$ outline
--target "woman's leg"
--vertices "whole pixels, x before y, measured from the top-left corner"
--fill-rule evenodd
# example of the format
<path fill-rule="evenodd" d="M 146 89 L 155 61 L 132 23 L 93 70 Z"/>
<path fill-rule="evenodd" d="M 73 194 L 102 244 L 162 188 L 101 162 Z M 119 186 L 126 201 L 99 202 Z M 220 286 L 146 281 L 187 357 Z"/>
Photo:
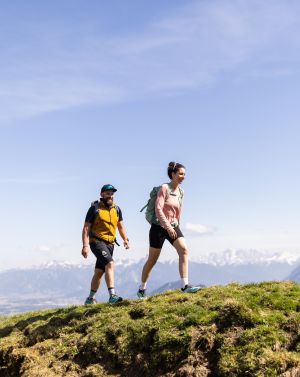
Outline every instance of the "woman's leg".
<path fill-rule="evenodd" d="M 159 257 L 161 250 L 156 248 L 150 247 L 149 249 L 149 253 L 148 258 L 143 268 L 142 272 L 142 276 L 141 278 L 142 284 L 147 282 L 148 280 L 152 269 L 156 263 Z"/>
<path fill-rule="evenodd" d="M 177 251 L 177 252 L 179 256 L 179 271 L 182 283 L 182 287 L 181 289 L 183 293 L 195 293 L 202 287 L 198 286 L 194 286 L 189 284 L 188 275 L 188 251 L 186 243 L 184 237 L 179 237 L 174 241 L 173 245 Z"/>
<path fill-rule="evenodd" d="M 186 243 L 184 237 L 179 237 L 174 241 L 173 245 L 175 248 L 179 256 L 179 272 L 181 279 L 188 279 L 188 251 Z"/>

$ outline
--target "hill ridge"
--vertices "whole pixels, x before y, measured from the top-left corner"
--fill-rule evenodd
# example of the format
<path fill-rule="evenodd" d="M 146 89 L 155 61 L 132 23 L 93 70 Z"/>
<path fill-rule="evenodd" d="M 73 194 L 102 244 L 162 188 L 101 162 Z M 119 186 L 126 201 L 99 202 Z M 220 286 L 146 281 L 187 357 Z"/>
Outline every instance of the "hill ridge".
<path fill-rule="evenodd" d="M 101 304 L 35 312 L 9 317 L 0 317 L 0 376 L 44 377 L 113 376 L 179 376 L 275 376 L 294 377 L 300 375 L 300 285 L 289 281 L 241 285 L 234 283 L 224 286 L 216 286 L 205 288 L 193 295 L 183 294 L 179 291 L 170 291 L 164 294 L 153 296 L 144 301 L 127 300 L 118 305 Z"/>

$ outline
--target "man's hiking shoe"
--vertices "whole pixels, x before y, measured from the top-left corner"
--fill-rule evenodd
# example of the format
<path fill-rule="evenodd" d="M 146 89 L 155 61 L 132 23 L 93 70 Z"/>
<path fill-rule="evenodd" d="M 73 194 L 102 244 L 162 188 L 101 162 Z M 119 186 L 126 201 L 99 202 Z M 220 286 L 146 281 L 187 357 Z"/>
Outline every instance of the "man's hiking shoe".
<path fill-rule="evenodd" d="M 119 296 L 115 294 L 111 295 L 108 301 L 108 303 L 113 304 L 120 302 L 123 300 L 122 297 Z"/>
<path fill-rule="evenodd" d="M 145 299 L 147 298 L 146 294 L 146 290 L 144 289 L 139 289 L 137 293 L 138 298 L 141 299 Z"/>
<path fill-rule="evenodd" d="M 181 291 L 184 293 L 196 293 L 199 289 L 200 291 L 201 287 L 189 285 L 185 285 L 185 287 L 180 289 L 182 290 Z"/>
<path fill-rule="evenodd" d="M 85 305 L 89 305 L 96 304 L 97 302 L 95 298 L 93 298 L 87 297 L 85 301 Z"/>

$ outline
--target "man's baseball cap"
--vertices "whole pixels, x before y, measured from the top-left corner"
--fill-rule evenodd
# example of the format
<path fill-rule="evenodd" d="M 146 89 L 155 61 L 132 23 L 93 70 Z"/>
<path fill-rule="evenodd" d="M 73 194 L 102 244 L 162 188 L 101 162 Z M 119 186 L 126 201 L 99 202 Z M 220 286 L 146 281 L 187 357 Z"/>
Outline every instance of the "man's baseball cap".
<path fill-rule="evenodd" d="M 105 191 L 111 191 L 116 192 L 117 190 L 113 185 L 109 184 L 105 184 L 101 189 L 101 193 Z"/>

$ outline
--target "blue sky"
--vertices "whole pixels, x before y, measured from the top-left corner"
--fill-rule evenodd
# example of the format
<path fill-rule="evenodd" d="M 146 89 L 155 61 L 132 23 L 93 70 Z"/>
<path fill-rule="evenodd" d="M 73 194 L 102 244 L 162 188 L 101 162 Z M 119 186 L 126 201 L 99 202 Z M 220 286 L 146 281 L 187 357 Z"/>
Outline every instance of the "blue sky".
<path fill-rule="evenodd" d="M 0 128 L 1 240 L 0 269 L 33 265 L 53 260 L 80 261 L 81 231 L 85 215 L 91 201 L 98 197 L 100 187 L 105 183 L 113 183 L 118 189 L 116 201 L 121 207 L 132 246 L 129 252 L 116 247 L 117 256 L 139 259 L 145 256 L 148 246 L 148 226 L 139 210 L 144 204 L 152 187 L 167 180 L 166 169 L 169 161 L 182 162 L 187 169 L 182 227 L 186 236 L 192 258 L 229 248 L 300 253 L 299 214 L 300 109 L 299 104 L 300 64 L 300 4 L 296 1 L 271 0 L 267 2 L 235 0 L 169 1 L 53 1 L 45 3 L 29 0 L 3 4 L 0 19 L 1 60 L 0 65 Z M 171 259 L 176 257 L 170 247 L 166 247 L 161 258 Z"/>

